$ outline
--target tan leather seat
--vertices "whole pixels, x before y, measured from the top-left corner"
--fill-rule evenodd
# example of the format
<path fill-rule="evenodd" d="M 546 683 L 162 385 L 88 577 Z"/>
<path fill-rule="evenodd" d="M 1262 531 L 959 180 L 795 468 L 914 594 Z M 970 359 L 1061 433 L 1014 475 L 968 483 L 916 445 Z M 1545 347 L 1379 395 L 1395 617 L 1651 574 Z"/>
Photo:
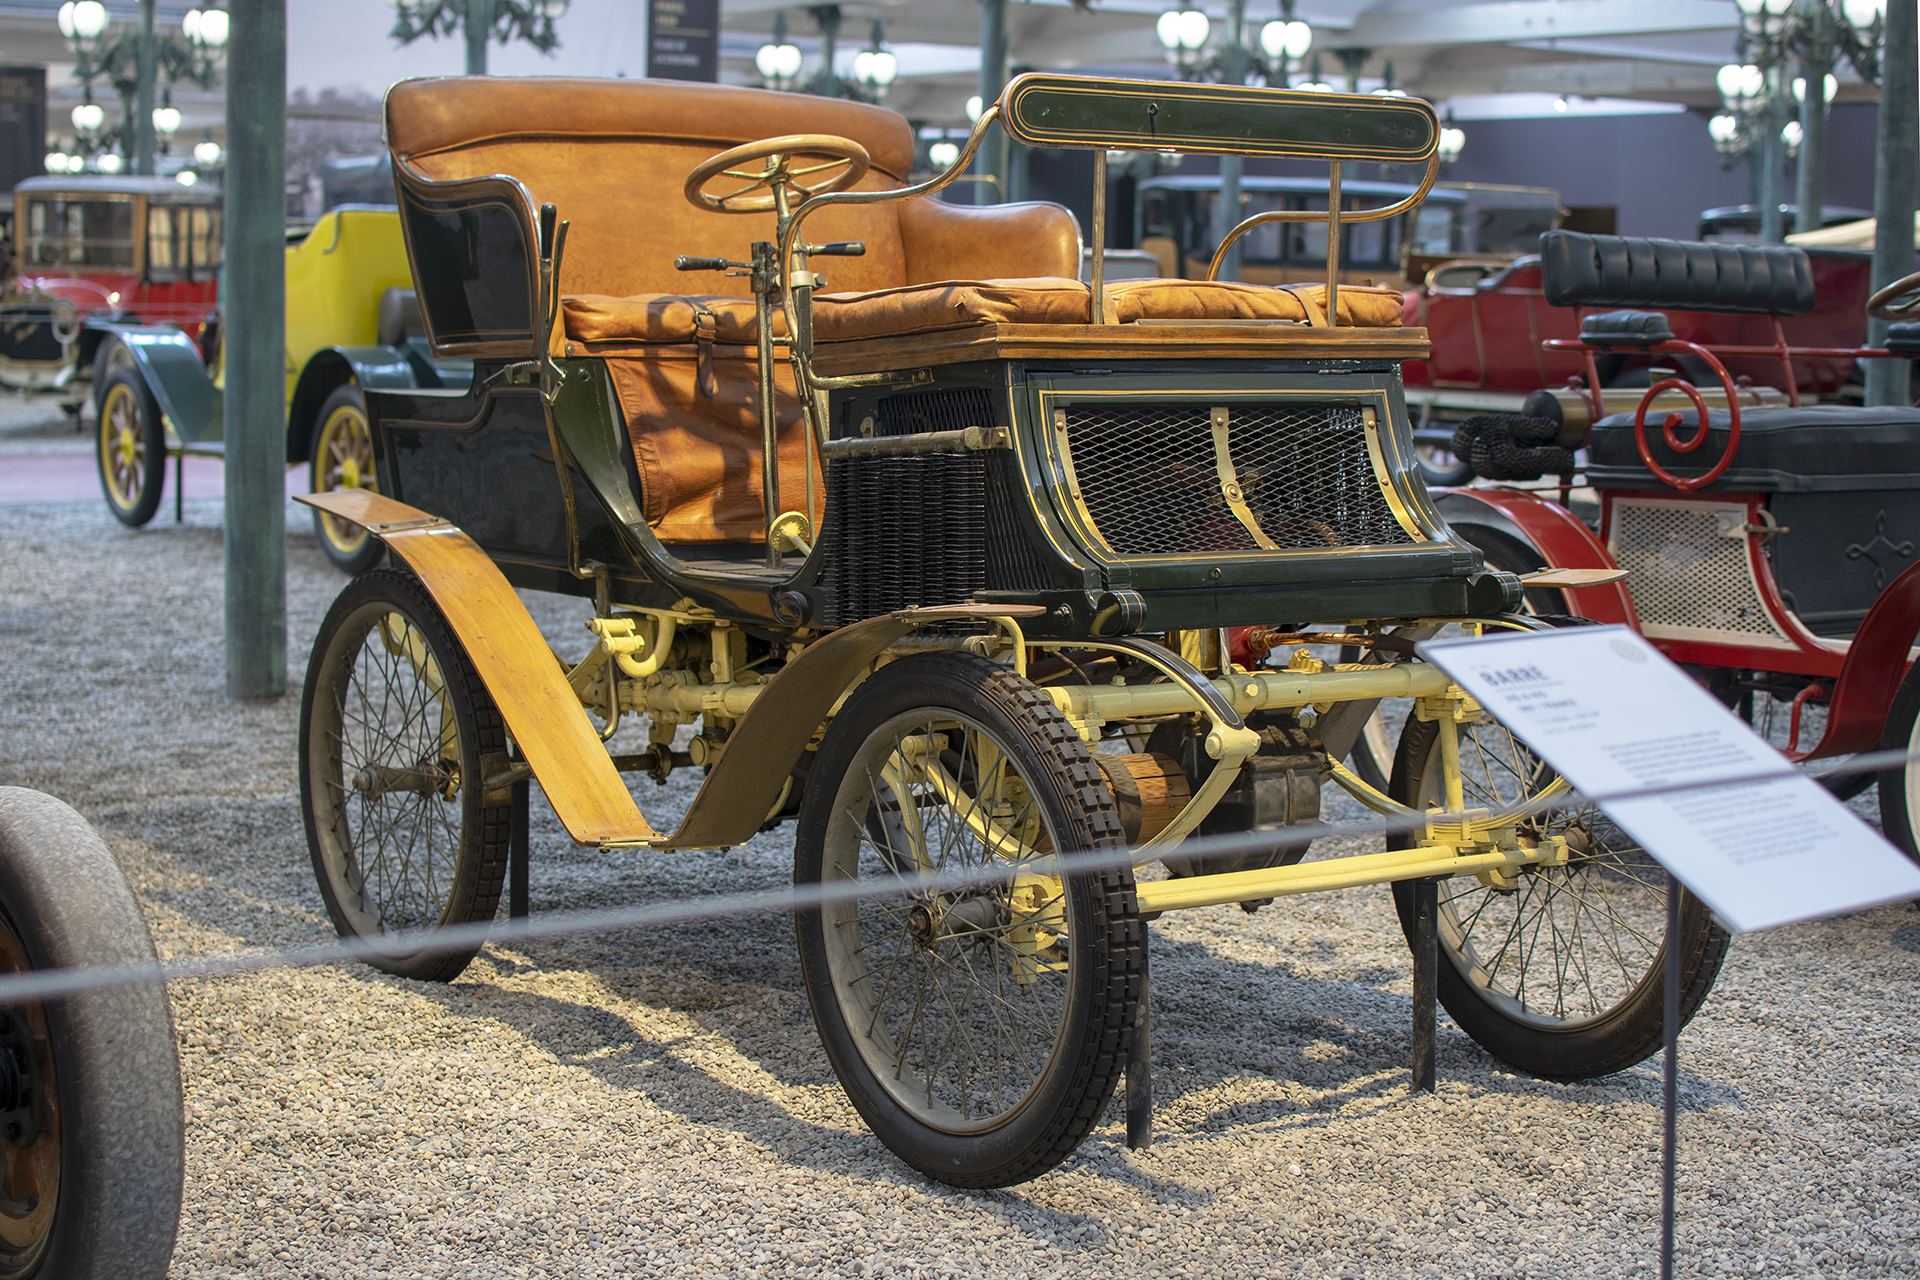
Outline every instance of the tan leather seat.
<path fill-rule="evenodd" d="M 558 287 L 566 302 L 555 349 L 572 340 L 583 354 L 607 354 L 642 483 L 641 503 L 656 533 L 666 541 L 757 540 L 763 536 L 752 302 L 745 278 L 674 270 L 675 255 L 745 258 L 753 241 L 773 239 L 773 214 L 731 215 L 698 211 L 681 194 L 687 174 L 699 163 L 730 147 L 784 133 L 821 133 L 849 137 L 867 148 L 874 167 L 855 189 L 893 189 L 902 185 L 912 163 L 915 141 L 905 117 L 873 106 L 819 97 L 687 82 L 491 77 L 407 81 L 388 92 L 386 132 L 398 164 L 436 183 L 507 174 L 525 188 L 533 209 L 550 202 L 569 226 Z M 805 224 L 809 241 L 864 241 L 865 256 L 816 262 L 835 291 L 872 291 L 969 276 L 1018 278 L 1073 275 L 1081 258 L 1077 223 L 1064 208 L 1046 203 L 972 207 L 919 200 L 826 210 Z M 782 505 L 801 506 L 808 444 L 785 373 L 780 376 Z"/>

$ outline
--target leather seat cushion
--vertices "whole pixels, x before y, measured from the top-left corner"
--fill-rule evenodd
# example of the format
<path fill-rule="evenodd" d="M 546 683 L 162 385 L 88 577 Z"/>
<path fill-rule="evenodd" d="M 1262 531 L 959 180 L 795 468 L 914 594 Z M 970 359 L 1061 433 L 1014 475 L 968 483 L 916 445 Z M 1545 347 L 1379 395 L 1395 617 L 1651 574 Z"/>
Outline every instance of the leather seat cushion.
<path fill-rule="evenodd" d="M 1920 321 L 1893 322 L 1888 328 L 1885 346 L 1890 350 L 1902 354 L 1920 356 Z"/>
<path fill-rule="evenodd" d="M 562 302 L 566 338 L 585 343 L 687 343 L 700 336 L 702 313 L 712 317 L 710 337 L 716 342 L 739 345 L 756 344 L 754 299 L 709 295 L 640 294 L 627 297 L 587 294 L 564 296 Z M 776 335 L 785 335 L 784 311 L 775 307 L 773 328 Z"/>
<path fill-rule="evenodd" d="M 844 341 L 960 328 L 989 323 L 1026 324 L 1090 324 L 1091 296 L 1089 287 L 1069 278 L 1049 277 L 1016 280 L 948 281 L 859 294 L 823 294 L 815 298 L 814 325 L 818 341 Z M 1113 319 L 1122 324 L 1143 320 L 1282 321 L 1311 324 L 1324 319 L 1325 285 L 1300 286 L 1293 291 L 1252 284 L 1165 279 L 1119 281 L 1106 287 Z M 1384 327 L 1400 325 L 1404 301 L 1399 291 L 1355 286 L 1339 289 L 1341 323 L 1351 326 Z"/>
<path fill-rule="evenodd" d="M 1920 488 L 1920 409 L 1821 405 L 1745 409 L 1741 415 L 1741 438 L 1732 466 L 1708 489 L 1723 492 L 1869 491 Z M 1615 414 L 1596 423 L 1589 442 L 1588 480 L 1598 489 L 1660 489 L 1665 487 L 1645 469 L 1634 445 L 1633 414 Z M 1684 479 L 1702 474 L 1718 462 L 1728 438 L 1729 415 L 1724 410 L 1711 412 L 1709 439 L 1698 451 L 1679 455 L 1666 447 L 1658 424 L 1664 415 L 1648 414 L 1647 437 L 1654 459 L 1670 472 Z M 1696 417 L 1687 409 L 1675 434 L 1684 439 L 1692 435 Z"/>
<path fill-rule="evenodd" d="M 1596 345 L 1652 346 L 1675 339 L 1669 319 L 1664 313 L 1624 310 L 1588 315 L 1583 318 L 1580 330 L 1581 341 Z"/>

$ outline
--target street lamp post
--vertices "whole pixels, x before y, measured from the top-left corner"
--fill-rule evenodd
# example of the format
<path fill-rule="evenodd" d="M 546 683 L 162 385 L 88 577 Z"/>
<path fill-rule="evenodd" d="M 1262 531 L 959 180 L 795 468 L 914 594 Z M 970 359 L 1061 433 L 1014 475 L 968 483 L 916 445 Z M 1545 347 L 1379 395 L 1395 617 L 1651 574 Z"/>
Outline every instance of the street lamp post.
<path fill-rule="evenodd" d="M 488 74 L 488 42 L 490 37 L 504 44 L 521 38 L 543 53 L 549 53 L 559 44 L 553 22 L 566 13 L 570 0 L 395 0 L 396 22 L 390 36 L 402 46 L 424 37 L 463 34 L 466 51 L 466 74 L 475 76 Z"/>
<path fill-rule="evenodd" d="M 1246 0 L 1227 0 L 1223 39 L 1210 52 L 1207 48 L 1213 24 L 1206 14 L 1193 5 L 1161 14 L 1155 30 L 1169 62 L 1183 79 L 1212 80 L 1237 86 L 1257 82 L 1287 87 L 1291 68 L 1307 55 L 1312 43 L 1311 27 L 1293 17 L 1293 0 L 1280 0 L 1280 17 L 1263 25 L 1258 35 L 1259 49 L 1249 46 L 1245 16 Z M 1216 244 L 1240 221 L 1244 159 L 1232 154 L 1219 159 L 1220 192 L 1216 205 Z M 1241 245 L 1236 241 L 1220 265 L 1218 279 L 1239 279 Z"/>
<path fill-rule="evenodd" d="M 1920 37 L 1917 32 L 1916 0 L 1886 0 L 1879 131 L 1876 152 L 1875 199 L 1876 230 L 1872 282 L 1878 289 L 1911 272 L 1915 247 L 1916 152 L 1920 150 Z M 1865 361 L 1866 404 L 1878 406 L 1906 405 L 1912 396 L 1910 361 L 1892 359 Z M 1871 321 L 1868 341 L 1877 345 L 1886 341 L 1886 321 Z"/>
<path fill-rule="evenodd" d="M 85 97 L 74 118 L 80 146 L 100 152 L 95 165 L 108 165 L 111 144 L 120 147 L 119 158 L 131 156 L 135 173 L 152 174 L 157 124 L 171 108 L 171 85 L 182 78 L 205 88 L 211 87 L 228 30 L 228 16 L 223 9 L 191 9 L 184 18 L 185 46 L 171 37 L 161 41 L 154 30 L 154 0 L 142 0 L 139 28 L 125 26 L 110 34 L 110 18 L 101 0 L 69 0 L 57 11 L 57 25 L 77 57 L 73 75 L 85 85 Z M 124 120 L 114 131 L 106 130 L 104 111 L 92 102 L 93 80 L 104 77 L 121 94 Z M 164 78 L 165 106 L 155 107 L 154 94 Z"/>

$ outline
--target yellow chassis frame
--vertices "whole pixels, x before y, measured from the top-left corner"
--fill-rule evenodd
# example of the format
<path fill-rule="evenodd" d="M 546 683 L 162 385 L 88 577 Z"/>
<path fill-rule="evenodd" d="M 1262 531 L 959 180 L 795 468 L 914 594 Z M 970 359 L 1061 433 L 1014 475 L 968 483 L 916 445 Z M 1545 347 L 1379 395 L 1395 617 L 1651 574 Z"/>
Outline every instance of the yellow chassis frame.
<path fill-rule="evenodd" d="M 718 620 L 689 611 L 639 609 L 591 624 L 596 645 L 579 664 L 558 660 L 487 553 L 449 522 L 364 490 L 339 490 L 298 499 L 369 529 L 418 574 L 462 640 L 525 760 L 519 772 L 537 777 L 572 838 L 595 847 L 697 848 L 739 844 L 779 802 L 799 755 L 883 654 L 929 621 L 963 617 L 993 624 L 995 632 L 964 641 L 975 652 L 1007 655 L 1023 676 L 1029 649 L 1118 651 L 1157 668 L 1166 680 L 1150 684 L 1040 686 L 1086 741 L 1098 741 L 1106 723 L 1197 713 L 1211 721 L 1204 745 L 1215 766 L 1171 825 L 1135 849 L 1136 863 L 1152 862 L 1185 838 L 1218 803 L 1259 741 L 1240 719 L 1247 712 L 1389 698 L 1414 699 L 1418 717 L 1438 722 L 1447 784 L 1446 808 L 1422 813 L 1397 803 L 1333 761 L 1330 773 L 1341 786 L 1375 811 L 1416 825 L 1412 848 L 1271 868 L 1140 883 L 1139 909 L 1155 912 L 1415 879 L 1472 874 L 1502 883 L 1521 867 L 1565 865 L 1570 851 L 1560 838 L 1522 845 L 1516 827 L 1524 814 L 1464 807 L 1457 730 L 1480 717 L 1480 709 L 1436 668 L 1416 662 L 1344 669 L 1238 671 L 1208 679 L 1168 651 L 1123 639 L 1027 640 L 1015 611 L 966 606 L 892 614 L 842 629 L 798 652 L 772 681 L 722 665 L 713 681 L 697 683 L 660 662 L 678 629 L 716 627 Z M 736 719 L 734 732 L 678 833 L 657 833 L 634 804 L 587 713 L 589 707 L 615 716 L 620 709 Z M 625 677 L 612 700 L 592 695 L 616 670 Z M 510 778 L 485 779 L 490 790 Z"/>

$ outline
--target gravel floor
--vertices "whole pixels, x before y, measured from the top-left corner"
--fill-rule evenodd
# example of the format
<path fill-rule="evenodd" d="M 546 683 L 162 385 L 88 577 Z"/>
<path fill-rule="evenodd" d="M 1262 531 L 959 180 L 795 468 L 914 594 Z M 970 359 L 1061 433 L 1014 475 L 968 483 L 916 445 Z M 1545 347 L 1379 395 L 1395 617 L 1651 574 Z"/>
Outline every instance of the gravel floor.
<path fill-rule="evenodd" d="M 1514 1076 L 1443 1020 L 1437 1095 L 1408 1096 L 1409 969 L 1384 889 L 1299 898 L 1248 916 L 1232 906 L 1169 916 L 1154 926 L 1158 1143 L 1128 1153 L 1116 1110 L 1064 1168 L 1011 1192 L 960 1193 L 923 1181 L 869 1136 L 825 1067 L 799 985 L 789 923 L 769 918 L 490 949 L 453 985 L 411 984 L 355 966 L 176 984 L 172 992 L 189 1110 L 186 1204 L 173 1274 L 180 1277 L 865 1276 L 1632 1276 L 1653 1273 L 1657 1251 L 1658 1064 L 1571 1087 Z M 168 957 L 307 942 L 330 934 L 308 867 L 293 771 L 298 692 L 270 705 L 232 705 L 222 698 L 220 508 L 195 501 L 184 525 L 124 531 L 95 503 L 0 508 L 0 782 L 44 788 L 80 808 L 121 858 Z M 1920 917 L 1904 906 L 1738 940 L 1713 997 L 1682 1040 L 1681 1272 L 1692 1275 L 1905 1276 L 1920 1271 L 1913 983 L 1920 974 Z M 536 910 L 621 904 L 784 881 L 790 871 L 788 830 L 725 854 L 600 856 L 574 851 L 536 803 L 533 882 Z M 290 689 L 338 578 L 291 506 L 288 527 Z M 0 414 L 0 455 L 29 448 L 38 431 L 14 410 Z M 641 801 L 666 822 L 687 796 L 642 784 Z M 542 625 L 582 637 L 567 607 L 541 602 Z"/>

